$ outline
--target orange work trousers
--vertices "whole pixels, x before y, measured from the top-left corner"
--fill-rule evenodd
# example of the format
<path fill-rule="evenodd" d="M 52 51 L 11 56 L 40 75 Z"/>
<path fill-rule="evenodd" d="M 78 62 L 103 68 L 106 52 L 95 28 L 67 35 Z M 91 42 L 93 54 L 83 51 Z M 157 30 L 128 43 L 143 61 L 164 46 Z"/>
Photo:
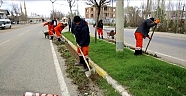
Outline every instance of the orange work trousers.
<path fill-rule="evenodd" d="M 61 32 L 60 31 L 56 31 L 56 34 L 58 38 L 61 36 Z"/>
<path fill-rule="evenodd" d="M 79 56 L 83 56 L 84 55 L 87 59 L 88 57 L 89 46 L 83 46 L 85 47 L 81 47 L 82 53 L 84 54 L 81 54 L 80 49 L 81 48 L 77 47 L 77 51 Z"/>
<path fill-rule="evenodd" d="M 97 30 L 98 32 L 98 36 L 101 36 L 99 35 L 103 36 L 103 29 L 102 28 L 98 28 Z"/>
<path fill-rule="evenodd" d="M 53 36 L 54 32 L 51 30 L 48 31 L 49 36 Z"/>
<path fill-rule="evenodd" d="M 135 47 L 136 50 L 141 50 L 142 49 L 143 41 L 143 34 L 140 32 L 135 32 L 136 45 L 136 49 Z"/>

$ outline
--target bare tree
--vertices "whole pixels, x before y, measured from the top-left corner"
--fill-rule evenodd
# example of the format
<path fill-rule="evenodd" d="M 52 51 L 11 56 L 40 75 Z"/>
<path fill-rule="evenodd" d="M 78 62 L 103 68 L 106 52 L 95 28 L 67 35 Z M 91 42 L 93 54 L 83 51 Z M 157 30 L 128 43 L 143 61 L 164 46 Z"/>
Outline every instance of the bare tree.
<path fill-rule="evenodd" d="M 146 11 L 145 7 L 146 9 L 146 4 L 143 2 L 142 2 L 140 7 L 141 11 L 141 16 L 144 20 L 145 18 L 145 9 Z"/>
<path fill-rule="evenodd" d="M 128 10 L 124 12 L 126 12 L 126 15 L 128 19 L 128 25 L 132 27 L 137 27 L 143 20 L 142 16 L 141 18 L 140 15 L 140 11 L 138 7 L 135 7 L 129 6 L 127 7 L 123 10 Z"/>
<path fill-rule="evenodd" d="M 61 12 L 56 10 L 53 12 L 51 12 L 50 17 L 51 20 L 53 17 L 53 16 L 57 19 L 61 20 L 64 16 L 65 15 Z"/>
<path fill-rule="evenodd" d="M 148 17 L 149 12 L 150 12 L 151 0 L 147 0 L 147 4 L 145 12 L 145 19 L 149 18 Z"/>
<path fill-rule="evenodd" d="M 73 15 L 72 8 L 74 5 L 76 0 L 67 0 L 70 10 L 70 17 L 73 18 Z"/>
<path fill-rule="evenodd" d="M 20 8 L 19 9 L 18 4 L 11 3 L 13 4 L 11 5 L 12 7 L 11 11 L 12 19 L 17 22 L 19 22 Z"/>
<path fill-rule="evenodd" d="M 72 15 L 73 16 L 77 15 L 76 12 L 73 12 L 71 16 L 71 14 L 70 11 L 66 16 L 67 18 L 71 18 Z"/>
<path fill-rule="evenodd" d="M 166 4 L 165 10 L 167 10 L 166 15 L 165 13 L 166 17 L 167 25 L 167 31 L 166 29 L 167 33 L 169 31 L 171 31 L 173 24 L 173 16 L 172 18 L 174 7 L 174 3 L 173 5 L 172 0 L 169 0 L 167 6 Z"/>
<path fill-rule="evenodd" d="M 97 14 L 96 23 L 96 27 L 98 24 L 99 18 L 101 10 L 101 8 L 105 5 L 109 4 L 111 1 L 109 0 L 87 0 L 86 4 L 88 5 L 92 5 L 92 6 L 96 7 L 96 12 L 98 12 Z M 95 28 L 95 43 L 97 43 L 97 28 Z"/>
<path fill-rule="evenodd" d="M 182 18 L 181 14 L 182 16 L 182 6 L 183 4 L 181 0 L 179 0 L 176 5 L 176 10 L 175 15 L 176 13 L 175 24 L 176 22 L 175 27 L 174 29 L 175 33 L 182 33 L 181 30 L 181 24 L 180 23 Z"/>

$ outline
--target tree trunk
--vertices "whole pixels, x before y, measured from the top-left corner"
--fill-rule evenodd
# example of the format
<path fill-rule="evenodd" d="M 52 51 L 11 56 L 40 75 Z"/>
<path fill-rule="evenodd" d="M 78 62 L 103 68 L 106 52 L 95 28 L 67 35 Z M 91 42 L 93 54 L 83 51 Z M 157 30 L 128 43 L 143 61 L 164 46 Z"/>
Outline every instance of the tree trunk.
<path fill-rule="evenodd" d="M 96 20 L 95 31 L 95 43 L 97 43 L 97 27 L 99 19 L 101 7 L 99 6 L 97 6 L 97 10 L 98 10 L 97 16 L 98 16 Z"/>

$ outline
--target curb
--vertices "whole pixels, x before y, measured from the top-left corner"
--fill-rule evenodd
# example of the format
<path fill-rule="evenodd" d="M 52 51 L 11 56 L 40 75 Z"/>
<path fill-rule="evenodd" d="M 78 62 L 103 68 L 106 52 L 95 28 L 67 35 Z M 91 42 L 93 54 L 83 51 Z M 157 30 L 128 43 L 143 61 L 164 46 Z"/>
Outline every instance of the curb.
<path fill-rule="evenodd" d="M 113 88 L 117 91 L 118 91 L 121 96 L 131 96 L 133 95 L 129 94 L 127 90 L 115 80 L 106 73 L 108 72 L 105 71 L 100 67 L 96 64 L 89 58 L 89 62 L 91 67 L 93 68 L 94 72 L 98 73 L 98 74 L 104 78 L 108 83 L 108 84 L 112 85 Z M 76 46 L 65 37 L 62 35 L 62 39 L 63 37 L 73 49 L 76 50 Z"/>

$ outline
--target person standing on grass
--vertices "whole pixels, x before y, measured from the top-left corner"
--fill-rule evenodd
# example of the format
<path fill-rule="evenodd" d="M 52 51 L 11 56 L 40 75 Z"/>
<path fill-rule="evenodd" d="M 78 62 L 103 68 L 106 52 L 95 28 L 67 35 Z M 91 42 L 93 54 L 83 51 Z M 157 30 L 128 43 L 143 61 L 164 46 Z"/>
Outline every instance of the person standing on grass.
<path fill-rule="evenodd" d="M 157 19 L 154 21 L 154 18 L 150 18 L 145 20 L 138 26 L 138 27 L 135 32 L 134 34 L 135 36 L 136 41 L 136 45 L 134 55 L 142 55 L 142 51 L 143 39 L 145 39 L 147 36 L 150 40 L 151 39 L 153 38 L 148 35 L 150 28 L 158 24 L 160 21 L 161 20 Z"/>
<path fill-rule="evenodd" d="M 71 20 L 72 19 L 68 18 L 68 22 L 69 32 L 71 31 Z"/>
<path fill-rule="evenodd" d="M 98 33 L 99 39 L 103 39 L 103 21 L 101 19 L 98 23 L 97 27 L 96 26 L 97 30 Z M 95 23 L 93 26 L 94 28 L 96 25 Z"/>
<path fill-rule="evenodd" d="M 80 16 L 75 16 L 73 20 L 72 27 L 71 32 L 72 30 L 72 32 L 75 36 L 76 41 L 77 45 L 77 52 L 79 56 L 79 61 L 80 59 L 79 63 L 74 64 L 78 66 L 81 65 L 85 66 L 84 67 L 84 70 L 82 71 L 88 71 L 88 68 L 83 58 L 83 55 L 84 55 L 87 61 L 88 62 L 89 62 L 89 58 L 88 55 L 89 49 L 90 39 L 89 30 L 88 23 L 84 20 L 79 17 Z M 83 54 L 82 53 L 81 55 L 80 49 L 82 50 Z"/>

